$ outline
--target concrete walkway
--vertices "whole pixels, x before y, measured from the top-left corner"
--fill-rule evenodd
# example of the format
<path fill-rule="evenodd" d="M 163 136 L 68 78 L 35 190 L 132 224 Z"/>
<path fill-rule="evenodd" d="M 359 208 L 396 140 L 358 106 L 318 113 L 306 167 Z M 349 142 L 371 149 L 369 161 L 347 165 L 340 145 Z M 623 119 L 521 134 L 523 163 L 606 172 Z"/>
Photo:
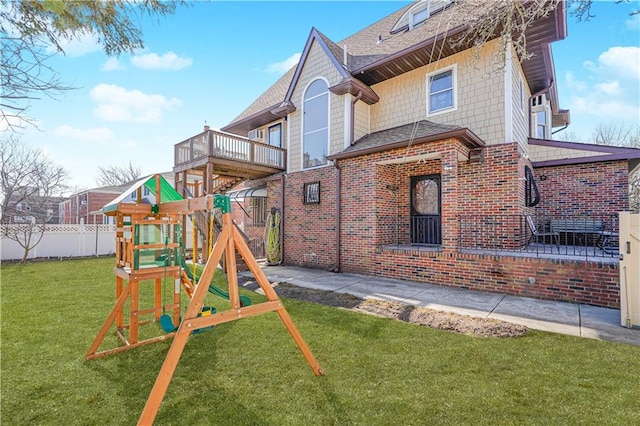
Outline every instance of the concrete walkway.
<path fill-rule="evenodd" d="M 628 329 L 621 326 L 620 310 L 571 303 L 547 301 L 530 298 L 504 295 L 452 288 L 400 280 L 388 279 L 348 273 L 336 273 L 306 268 L 283 266 L 264 266 L 263 270 L 271 282 L 284 282 L 302 287 L 346 293 L 362 298 L 372 298 L 400 302 L 432 309 L 485 318 L 493 318 L 523 325 L 533 329 L 636 345 L 640 345 L 640 329 Z M 243 272 L 238 275 L 251 276 L 251 272 Z"/>

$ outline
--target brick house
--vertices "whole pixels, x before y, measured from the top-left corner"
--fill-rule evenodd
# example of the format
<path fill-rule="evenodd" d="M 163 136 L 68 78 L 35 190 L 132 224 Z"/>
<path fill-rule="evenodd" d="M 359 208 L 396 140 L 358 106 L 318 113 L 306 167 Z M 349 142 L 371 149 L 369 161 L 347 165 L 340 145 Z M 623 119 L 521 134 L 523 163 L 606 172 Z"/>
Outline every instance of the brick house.
<path fill-rule="evenodd" d="M 521 62 L 510 46 L 504 53 L 504 67 L 496 68 L 491 59 L 503 48 L 498 38 L 485 43 L 478 54 L 466 47 L 453 47 L 442 41 L 459 31 L 442 25 L 453 19 L 456 3 L 444 0 L 414 2 L 336 44 L 313 27 L 297 64 L 220 132 L 209 130 L 176 145 L 176 183 L 187 182 L 191 173 L 202 175 L 204 194 L 217 192 L 212 179 L 229 174 L 267 192 L 267 209 L 276 208 L 282 213 L 282 256 L 286 264 L 412 280 L 449 286 L 614 307 L 619 303 L 617 253 L 600 244 L 616 236 L 618 211 L 628 210 L 628 174 L 640 163 L 640 150 L 550 140 L 552 129 L 569 125 L 569 111 L 559 108 L 551 44 L 566 37 L 566 6 L 563 1 L 549 15 L 539 19 L 528 29 L 527 48 L 534 56 Z M 577 224 L 595 229 L 553 231 L 552 224 Z"/>
<path fill-rule="evenodd" d="M 59 211 L 60 223 L 69 224 L 106 224 L 109 218 L 103 215 L 101 209 L 105 205 L 119 195 L 126 189 L 127 185 L 122 186 L 111 186 L 89 189 L 77 192 L 68 197 L 59 204 Z"/>

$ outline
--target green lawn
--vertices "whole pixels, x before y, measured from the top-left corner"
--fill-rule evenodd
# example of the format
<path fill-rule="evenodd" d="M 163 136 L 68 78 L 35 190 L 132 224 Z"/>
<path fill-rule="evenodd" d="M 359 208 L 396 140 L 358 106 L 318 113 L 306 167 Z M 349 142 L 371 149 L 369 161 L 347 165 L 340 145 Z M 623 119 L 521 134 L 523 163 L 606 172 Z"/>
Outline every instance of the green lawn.
<path fill-rule="evenodd" d="M 640 424 L 640 347 L 532 331 L 522 338 L 502 339 L 464 336 L 349 311 L 292 300 L 284 300 L 288 310 L 327 375 L 316 378 L 274 312 L 226 324 L 190 338 L 157 417 L 157 424 L 247 425 L 460 424 Z M 113 259 L 98 259 L 1 266 L 1 422 L 8 425 L 135 424 L 166 354 L 170 342 L 157 343 L 98 360 L 84 361 L 85 353 L 114 302 Z M 256 303 L 264 298 L 250 293 Z"/>

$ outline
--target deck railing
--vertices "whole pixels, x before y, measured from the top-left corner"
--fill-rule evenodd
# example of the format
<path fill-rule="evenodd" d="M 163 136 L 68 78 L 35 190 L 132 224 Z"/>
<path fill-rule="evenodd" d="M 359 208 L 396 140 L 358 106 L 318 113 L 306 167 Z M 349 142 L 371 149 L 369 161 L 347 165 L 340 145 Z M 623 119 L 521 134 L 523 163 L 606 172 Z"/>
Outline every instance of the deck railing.
<path fill-rule="evenodd" d="M 259 165 L 284 170 L 286 165 L 286 150 L 281 148 L 223 132 L 208 130 L 175 145 L 175 154 L 174 165 L 178 166 L 207 157 L 212 157 Z"/>
<path fill-rule="evenodd" d="M 458 217 L 459 227 L 458 250 L 482 251 L 496 253 L 512 253 L 516 252 L 541 257 L 567 256 L 585 258 L 601 258 L 618 259 L 618 215 L 561 216 L 533 215 L 462 215 Z"/>

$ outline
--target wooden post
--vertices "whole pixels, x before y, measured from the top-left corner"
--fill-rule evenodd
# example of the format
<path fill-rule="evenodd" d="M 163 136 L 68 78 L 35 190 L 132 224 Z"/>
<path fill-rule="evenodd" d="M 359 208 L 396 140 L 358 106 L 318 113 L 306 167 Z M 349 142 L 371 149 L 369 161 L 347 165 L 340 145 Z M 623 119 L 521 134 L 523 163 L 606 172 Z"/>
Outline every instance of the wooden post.
<path fill-rule="evenodd" d="M 153 423 L 189 337 L 192 331 L 218 324 L 268 312 L 276 312 L 315 374 L 322 375 L 323 371 L 284 307 L 238 230 L 233 225 L 230 210 L 230 203 L 228 197 L 224 197 L 223 212 L 223 229 L 206 264 L 201 277 L 182 320 L 163 364 L 139 419 L 138 425 L 149 425 Z M 227 274 L 231 309 L 208 316 L 199 317 L 208 288 L 224 252 L 226 256 Z M 256 278 L 259 285 L 267 296 L 268 302 L 241 308 L 239 301 L 239 292 L 235 259 L 236 248 Z M 214 201 L 216 208 L 221 206 Z"/>
<path fill-rule="evenodd" d="M 154 308 L 156 308 L 154 315 L 154 317 L 157 321 L 161 316 L 162 300 L 162 278 L 155 278 L 154 299 Z"/>
<path fill-rule="evenodd" d="M 124 316 L 122 306 L 116 313 L 116 326 L 118 329 L 122 329 L 124 324 Z M 120 276 L 116 276 L 116 300 L 120 300 L 119 299 L 122 294 L 123 290 L 123 280 Z"/>
<path fill-rule="evenodd" d="M 139 320 L 138 316 L 139 302 L 139 283 L 137 278 L 130 278 L 129 286 L 131 290 L 130 312 L 129 333 L 129 343 L 134 344 L 138 342 L 138 326 Z"/>
<path fill-rule="evenodd" d="M 206 264 L 195 292 L 185 313 L 184 318 L 179 327 L 147 401 L 138 422 L 138 425 L 151 425 L 153 423 L 182 353 L 192 330 L 187 320 L 196 318 L 202 307 L 207 291 L 223 252 L 225 248 L 225 244 L 217 244 Z M 224 229 L 222 233 L 226 242 L 230 233 L 229 229 Z"/>

